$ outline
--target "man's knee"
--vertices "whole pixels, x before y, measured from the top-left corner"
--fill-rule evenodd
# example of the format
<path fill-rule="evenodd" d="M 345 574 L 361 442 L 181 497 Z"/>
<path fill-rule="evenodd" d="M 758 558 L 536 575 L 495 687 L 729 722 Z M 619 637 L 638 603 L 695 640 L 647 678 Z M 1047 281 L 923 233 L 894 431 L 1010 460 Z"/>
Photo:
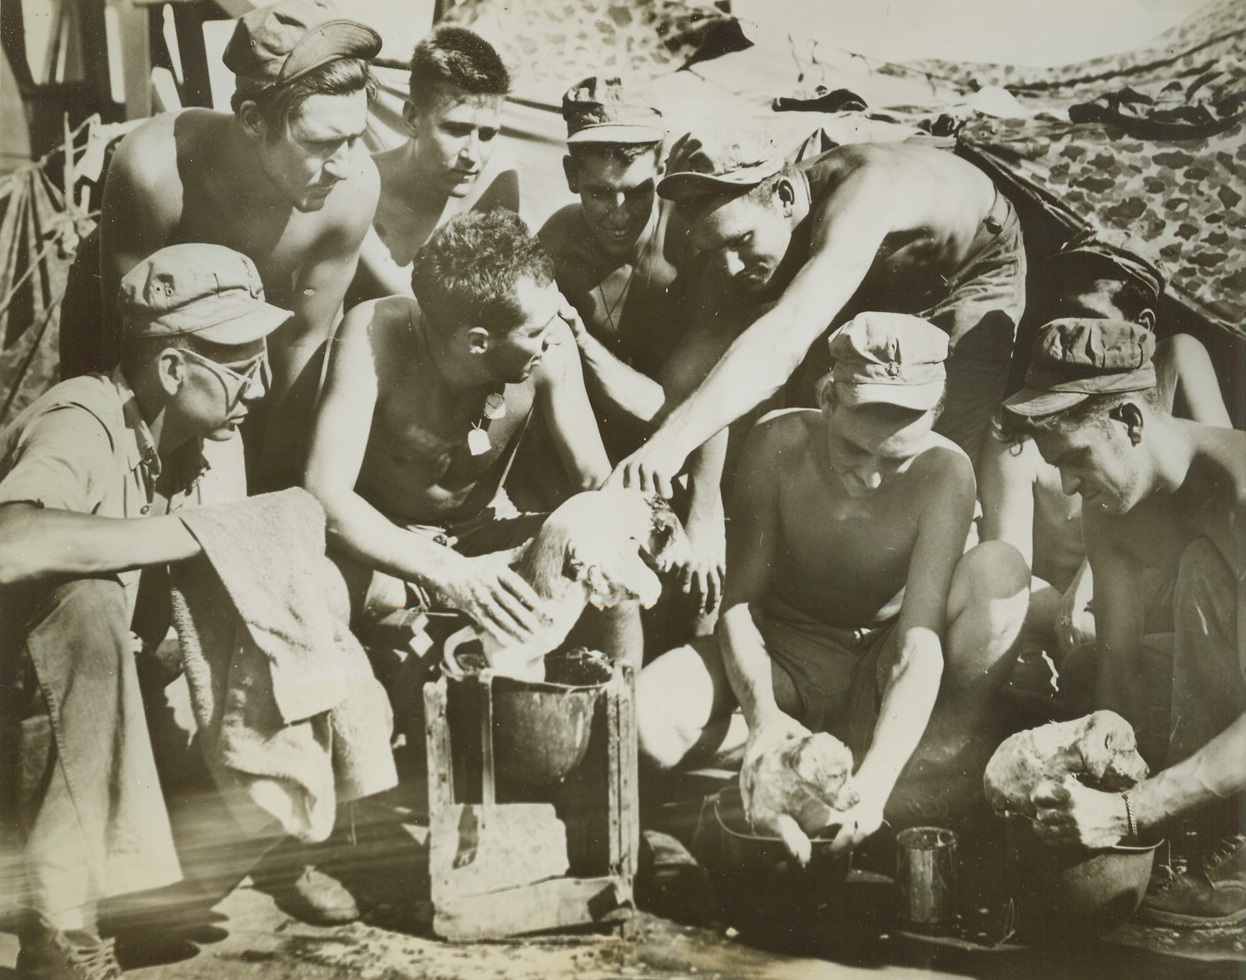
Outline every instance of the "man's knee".
<path fill-rule="evenodd" d="M 704 659 L 694 645 L 675 648 L 658 657 L 639 673 L 636 690 L 636 718 L 640 753 L 650 762 L 662 769 L 672 769 L 679 765 L 695 743 L 699 734 L 712 718 L 713 681 Z M 696 641 L 700 645 L 716 642 L 712 636 Z"/>
<path fill-rule="evenodd" d="M 975 546 L 963 555 L 956 566 L 949 595 L 949 619 L 953 620 L 965 614 L 976 614 L 1009 621 L 1015 618 L 1019 627 L 1028 609 L 1031 578 L 1030 570 L 1020 552 L 1013 546 L 1002 541 L 986 541 Z"/>

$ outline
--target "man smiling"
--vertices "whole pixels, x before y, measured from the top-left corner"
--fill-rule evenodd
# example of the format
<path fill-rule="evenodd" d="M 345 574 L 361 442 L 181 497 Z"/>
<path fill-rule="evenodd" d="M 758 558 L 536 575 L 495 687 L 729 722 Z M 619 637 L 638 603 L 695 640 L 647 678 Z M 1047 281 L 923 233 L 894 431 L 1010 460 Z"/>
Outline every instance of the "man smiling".
<path fill-rule="evenodd" d="M 719 331 L 687 331 L 681 272 L 692 255 L 681 235 L 672 230 L 673 207 L 656 196 L 665 132 L 659 111 L 639 103 L 617 78 L 591 77 L 567 90 L 561 110 L 568 129 L 567 153 L 563 161 L 568 187 L 580 200 L 552 214 L 538 235 L 554 260 L 556 283 L 580 316 L 571 323 L 584 365 L 589 392 L 612 460 L 616 461 L 636 449 L 664 411 L 691 391 L 726 347 Z M 712 614 L 721 596 L 724 538 L 720 482 L 727 436 L 725 432 L 693 455 L 686 503 L 681 505 L 694 558 L 682 572 L 684 591 L 695 597 L 697 610 Z"/>
<path fill-rule="evenodd" d="M 1026 607 L 1028 573 L 1016 549 L 994 541 L 964 552 L 974 509 L 974 479 L 970 461 L 957 446 L 932 431 L 943 398 L 948 336 L 925 321 L 902 315 L 865 312 L 833 334 L 828 345 L 833 367 L 821 386 L 821 409 L 780 412 L 757 424 L 743 450 L 729 521 L 727 593 L 716 635 L 669 652 L 644 669 L 638 683 L 638 729 L 643 755 L 661 767 L 756 757 L 795 735 L 828 730 L 852 748 L 861 803 L 846 814 L 835 848 L 854 847 L 878 829 L 889 802 L 892 821 L 947 819 L 949 807 L 973 805 L 992 744 L 991 698 L 1006 673 Z"/>
<path fill-rule="evenodd" d="M 270 298 L 293 312 L 271 341 L 272 393 L 246 446 L 261 490 L 295 481 L 320 373 L 314 357 L 333 329 L 375 206 L 379 186 L 375 170 L 360 141 L 367 124 L 368 101 L 374 86 L 366 61 L 380 50 L 380 36 L 361 24 L 336 18 L 323 0 L 284 0 L 246 13 L 238 22 L 223 59 L 237 79 L 230 115 L 197 108 L 159 115 L 139 126 L 120 143 L 108 169 L 97 250 L 80 255 L 66 322 L 78 328 L 61 338 L 65 376 L 115 365 L 119 333 L 114 303 L 118 282 L 136 263 L 163 246 L 179 242 L 211 242 L 241 251 L 255 262 Z M 81 335 L 102 317 L 102 339 Z M 97 258 L 99 279 L 92 281 L 87 266 Z"/>

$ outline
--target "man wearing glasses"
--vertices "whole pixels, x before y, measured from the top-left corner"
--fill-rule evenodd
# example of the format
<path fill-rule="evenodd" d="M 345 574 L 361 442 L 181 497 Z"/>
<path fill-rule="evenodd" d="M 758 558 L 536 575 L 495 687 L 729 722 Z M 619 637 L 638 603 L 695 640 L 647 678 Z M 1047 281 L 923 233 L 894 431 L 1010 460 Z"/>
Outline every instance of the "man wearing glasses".
<path fill-rule="evenodd" d="M 58 384 L 29 407 L 0 437 L 0 719 L 0 752 L 21 776 L 5 790 L 17 841 L 18 874 L 3 884 L 27 913 L 17 970 L 20 976 L 118 976 L 110 943 L 99 939 L 96 904 L 105 898 L 170 884 L 181 878 L 139 691 L 136 653 L 155 650 L 168 631 L 167 564 L 200 554 L 201 548 L 176 512 L 228 497 L 204 466 L 204 442 L 228 442 L 266 387 L 266 337 L 291 315 L 265 302 L 260 277 L 251 259 L 220 245 L 184 244 L 163 248 L 139 263 L 121 280 L 119 304 L 123 331 L 120 365 L 109 374 L 91 373 Z"/>

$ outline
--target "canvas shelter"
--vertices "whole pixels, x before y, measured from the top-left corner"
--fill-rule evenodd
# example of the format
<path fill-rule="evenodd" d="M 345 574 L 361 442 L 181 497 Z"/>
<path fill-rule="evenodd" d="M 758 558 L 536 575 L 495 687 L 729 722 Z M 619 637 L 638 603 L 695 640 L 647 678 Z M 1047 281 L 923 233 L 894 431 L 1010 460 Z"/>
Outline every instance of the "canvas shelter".
<path fill-rule="evenodd" d="M 992 174 L 1019 207 L 1040 288 L 1042 260 L 1073 232 L 1086 228 L 1128 230 L 1157 246 L 1171 285 L 1160 327 L 1195 332 L 1212 351 L 1234 419 L 1243 419 L 1242 374 L 1246 316 L 1242 198 L 1246 193 L 1246 144 L 1241 136 L 1246 89 L 1246 7 L 1235 0 L 1217 0 L 1140 50 L 1052 69 L 935 61 L 891 63 L 846 52 L 790 23 L 759 30 L 705 0 L 468 0 L 457 5 L 363 0 L 343 12 L 373 24 L 387 40 L 377 71 L 383 86 L 369 139 L 376 149 L 404 139 L 400 110 L 410 49 L 436 15 L 471 27 L 493 42 L 515 71 L 516 83 L 504 115 L 503 146 L 521 173 L 522 212 L 534 227 L 571 199 L 561 173 L 565 131 L 557 109 L 566 86 L 590 74 L 618 74 L 662 110 L 672 139 L 693 126 L 764 122 L 797 157 L 840 142 L 933 139 L 962 153 Z M 75 239 L 89 229 L 104 144 L 125 126 L 159 108 L 181 104 L 228 105 L 228 77 L 217 63 L 232 18 L 249 6 L 246 0 L 124 7 L 126 68 L 118 74 L 90 66 L 82 74 L 96 84 L 79 86 L 61 109 L 72 109 L 63 133 L 93 111 L 104 119 L 79 128 L 67 150 L 47 145 L 47 98 L 30 78 L 21 83 L 33 149 L 47 155 L 0 178 L 0 425 L 55 380 L 57 304 Z M 5 69 L 16 72 L 12 16 L 5 15 Z M 63 193 L 65 173 L 75 190 Z"/>

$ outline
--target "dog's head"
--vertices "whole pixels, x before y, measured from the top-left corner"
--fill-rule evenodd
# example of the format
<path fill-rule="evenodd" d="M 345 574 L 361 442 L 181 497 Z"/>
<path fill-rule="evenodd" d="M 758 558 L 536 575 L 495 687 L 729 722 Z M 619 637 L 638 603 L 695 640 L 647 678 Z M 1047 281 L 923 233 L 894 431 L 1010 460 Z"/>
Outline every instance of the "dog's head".
<path fill-rule="evenodd" d="M 803 738 L 793 740 L 784 747 L 784 763 L 825 802 L 838 810 L 844 810 L 858 802 L 859 798 L 855 790 L 848 782 L 853 766 L 853 756 L 847 746 L 828 733 L 820 732 Z"/>
<path fill-rule="evenodd" d="M 1100 709 L 1083 719 L 1086 726 L 1076 745 L 1084 764 L 1084 782 L 1106 792 L 1118 792 L 1129 789 L 1147 777 L 1150 769 L 1138 751 L 1135 733 L 1129 722 L 1114 712 Z"/>
<path fill-rule="evenodd" d="M 586 601 L 602 609 L 629 600 L 638 600 L 648 608 L 660 597 L 661 583 L 656 572 L 664 572 L 688 559 L 691 550 L 680 522 L 663 498 L 620 487 L 576 494 L 553 512 L 527 552 L 525 563 L 533 574 L 524 576 L 542 593 L 542 581 L 549 592 L 558 586 L 549 580 L 553 576 L 582 585 Z"/>

